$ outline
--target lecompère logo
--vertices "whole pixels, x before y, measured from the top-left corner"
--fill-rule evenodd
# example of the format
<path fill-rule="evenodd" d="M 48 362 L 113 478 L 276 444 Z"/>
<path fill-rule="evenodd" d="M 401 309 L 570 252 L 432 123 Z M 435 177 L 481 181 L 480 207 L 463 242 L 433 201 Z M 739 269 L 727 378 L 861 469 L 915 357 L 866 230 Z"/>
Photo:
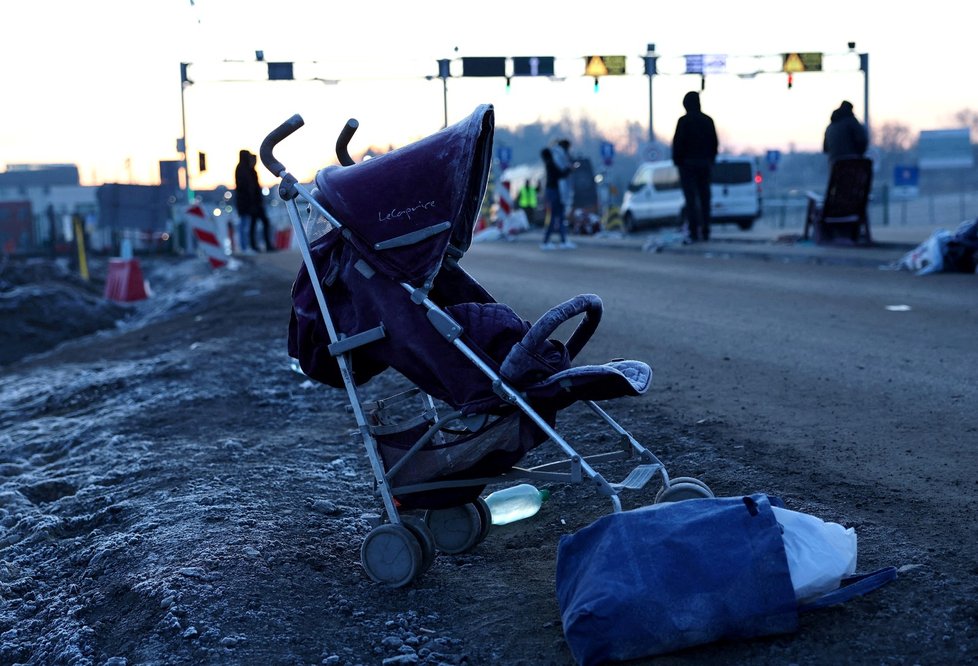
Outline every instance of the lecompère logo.
<path fill-rule="evenodd" d="M 395 208 L 386 213 L 378 211 L 378 222 L 394 221 L 405 216 L 408 220 L 412 219 L 412 215 L 420 211 L 424 211 L 435 207 L 436 203 L 433 199 L 426 202 L 419 201 L 416 205 L 409 206 L 402 209 Z"/>

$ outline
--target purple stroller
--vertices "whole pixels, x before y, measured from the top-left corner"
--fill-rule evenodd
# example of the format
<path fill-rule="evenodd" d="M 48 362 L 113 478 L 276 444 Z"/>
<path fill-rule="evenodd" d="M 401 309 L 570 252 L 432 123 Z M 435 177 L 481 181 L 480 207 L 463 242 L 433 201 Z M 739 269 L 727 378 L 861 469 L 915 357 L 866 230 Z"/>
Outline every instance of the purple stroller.
<path fill-rule="evenodd" d="M 370 463 L 384 511 L 362 543 L 361 560 L 366 573 L 376 582 L 397 588 L 410 583 L 430 566 L 437 551 L 454 555 L 470 550 L 488 535 L 492 516 L 480 495 L 487 486 L 522 479 L 556 483 L 590 483 L 620 511 L 620 491 L 643 489 L 654 476 L 662 479 L 656 502 L 714 496 L 705 483 L 693 478 L 670 479 L 662 463 L 603 410 L 596 402 L 645 393 L 651 381 L 652 369 L 641 361 L 616 360 L 600 365 L 570 365 L 598 327 L 603 303 L 595 294 L 581 294 L 553 308 L 532 325 L 489 294 L 458 264 L 469 246 L 485 193 L 491 163 L 494 117 L 492 105 L 481 105 L 467 118 L 428 137 L 384 155 L 355 164 L 346 149 L 358 123 L 350 119 L 336 143 L 340 165 L 319 170 L 312 191 L 300 184 L 272 154 L 276 145 L 304 124 L 297 114 L 266 136 L 260 151 L 263 164 L 277 177 L 304 262 L 293 285 L 288 351 L 310 378 L 346 391 Z M 618 435 L 615 450 L 584 456 L 554 429 L 558 411 L 581 402 Z M 359 387 L 390 367 L 410 382 L 412 388 L 380 400 L 365 401 Z M 548 441 L 562 451 L 562 459 L 531 467 L 516 466 L 527 453 Z M 592 466 L 635 457 L 637 464 L 620 483 L 609 483 Z M 560 325 L 580 315 L 581 319 L 565 343 L 550 337 Z"/>

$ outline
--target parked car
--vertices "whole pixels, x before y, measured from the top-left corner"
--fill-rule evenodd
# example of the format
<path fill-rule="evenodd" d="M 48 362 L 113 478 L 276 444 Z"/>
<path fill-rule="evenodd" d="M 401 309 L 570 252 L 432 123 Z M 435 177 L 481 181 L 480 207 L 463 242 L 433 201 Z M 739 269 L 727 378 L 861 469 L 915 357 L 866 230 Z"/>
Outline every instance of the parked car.
<path fill-rule="evenodd" d="M 645 227 L 682 225 L 685 221 L 685 202 L 680 183 L 678 168 L 669 159 L 641 163 L 633 177 L 624 196 L 621 212 L 626 229 L 632 231 Z M 762 213 L 762 177 L 753 158 L 721 155 L 717 159 L 712 172 L 711 199 L 711 222 L 717 224 L 733 223 L 743 230 L 749 230 Z"/>

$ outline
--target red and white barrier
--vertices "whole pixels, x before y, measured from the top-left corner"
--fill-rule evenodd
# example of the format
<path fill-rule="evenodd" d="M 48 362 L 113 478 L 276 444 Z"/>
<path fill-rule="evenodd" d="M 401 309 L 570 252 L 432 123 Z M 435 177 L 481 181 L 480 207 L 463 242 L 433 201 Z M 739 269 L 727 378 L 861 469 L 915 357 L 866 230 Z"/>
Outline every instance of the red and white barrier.
<path fill-rule="evenodd" d="M 499 211 L 502 218 L 508 217 L 511 213 L 513 209 L 513 201 L 510 192 L 510 181 L 501 181 L 500 185 L 497 189 L 498 193 L 498 201 Z"/>
<path fill-rule="evenodd" d="M 192 226 L 194 234 L 203 253 L 214 269 L 226 266 L 229 260 L 227 253 L 220 238 L 216 221 L 207 215 L 199 205 L 191 205 L 186 212 L 188 223 Z"/>

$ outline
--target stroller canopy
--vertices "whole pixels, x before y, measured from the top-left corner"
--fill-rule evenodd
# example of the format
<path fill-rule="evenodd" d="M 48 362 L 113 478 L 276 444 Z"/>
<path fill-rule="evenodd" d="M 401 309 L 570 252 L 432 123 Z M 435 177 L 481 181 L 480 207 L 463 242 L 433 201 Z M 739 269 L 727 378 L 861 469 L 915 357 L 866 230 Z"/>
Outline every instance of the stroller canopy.
<path fill-rule="evenodd" d="M 417 286 L 437 273 L 449 244 L 463 252 L 468 249 L 485 193 L 491 163 L 494 114 L 493 105 L 483 104 L 465 119 L 430 136 L 381 156 L 349 166 L 331 166 L 320 170 L 316 177 L 316 198 L 350 233 L 348 239 L 375 268 L 394 280 L 407 282 Z"/>

